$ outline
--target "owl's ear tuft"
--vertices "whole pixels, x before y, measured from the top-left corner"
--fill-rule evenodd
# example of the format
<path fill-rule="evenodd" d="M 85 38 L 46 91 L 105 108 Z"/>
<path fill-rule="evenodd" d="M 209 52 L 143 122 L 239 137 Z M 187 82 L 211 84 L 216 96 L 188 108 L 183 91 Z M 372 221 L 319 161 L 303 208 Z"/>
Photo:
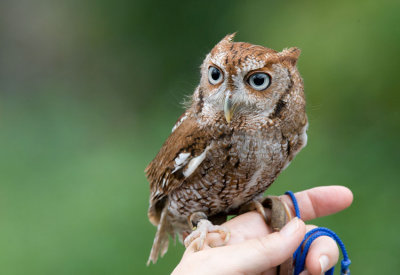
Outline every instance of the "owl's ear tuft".
<path fill-rule="evenodd" d="M 236 34 L 236 31 L 235 33 L 229 34 L 224 37 L 218 44 L 219 45 L 224 45 L 232 43 L 234 38 Z"/>
<path fill-rule="evenodd" d="M 235 35 L 236 37 L 236 32 L 234 32 L 234 33 L 226 35 L 223 40 L 226 40 L 228 42 L 233 42 Z"/>
<path fill-rule="evenodd" d="M 279 56 L 284 60 L 289 61 L 292 65 L 296 65 L 298 59 L 300 55 L 301 51 L 299 48 L 295 47 L 290 47 L 292 48 L 284 49 L 281 53 L 280 51 Z"/>
<path fill-rule="evenodd" d="M 236 34 L 236 31 L 235 33 L 226 35 L 219 43 L 217 43 L 211 52 L 211 55 L 214 55 L 218 53 L 218 52 L 225 51 L 232 46 L 233 40 Z"/>

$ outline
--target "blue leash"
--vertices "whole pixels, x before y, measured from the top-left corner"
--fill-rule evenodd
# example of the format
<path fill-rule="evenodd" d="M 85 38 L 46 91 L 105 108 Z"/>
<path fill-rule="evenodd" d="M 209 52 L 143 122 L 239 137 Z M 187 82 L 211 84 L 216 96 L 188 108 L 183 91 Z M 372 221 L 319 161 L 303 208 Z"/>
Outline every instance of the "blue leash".
<path fill-rule="evenodd" d="M 349 267 L 351 263 L 346 249 L 343 243 L 336 233 L 329 229 L 324 227 L 320 227 L 309 231 L 305 236 L 302 242 L 293 255 L 294 263 L 295 261 L 294 275 L 297 275 L 304 270 L 306 257 L 309 249 L 313 241 L 319 237 L 324 236 L 330 237 L 336 241 L 342 251 L 343 256 L 343 260 L 341 262 L 341 275 L 350 275 L 350 271 Z M 285 193 L 291 197 L 295 210 L 296 215 L 300 220 L 301 218 L 300 212 L 297 200 L 295 196 L 292 191 L 288 191 Z M 324 274 L 326 275 L 333 275 L 334 271 L 334 267 L 333 267 Z"/>

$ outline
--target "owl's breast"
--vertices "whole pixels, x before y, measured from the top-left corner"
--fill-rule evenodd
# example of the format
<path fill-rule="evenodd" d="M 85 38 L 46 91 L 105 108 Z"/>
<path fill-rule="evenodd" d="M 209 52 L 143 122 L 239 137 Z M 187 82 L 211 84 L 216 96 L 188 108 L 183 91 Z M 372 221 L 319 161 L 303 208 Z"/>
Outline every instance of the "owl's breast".
<path fill-rule="evenodd" d="M 254 131 L 250 132 L 242 131 L 234 131 L 221 135 L 218 139 L 214 139 L 210 145 L 205 158 L 192 175 L 186 179 L 179 189 L 175 190 L 171 195 L 170 199 L 171 203 L 171 210 L 177 215 L 187 216 L 191 213 L 198 211 L 202 211 L 208 215 L 214 215 L 221 212 L 228 212 L 251 200 L 256 196 L 264 192 L 269 185 L 273 182 L 283 167 L 287 156 L 286 150 L 287 142 L 280 131 Z"/>
<path fill-rule="evenodd" d="M 239 161 L 239 165 L 231 168 L 229 173 L 236 176 L 239 186 L 238 190 L 234 190 L 228 186 L 228 210 L 233 209 L 252 199 L 259 194 L 264 192 L 275 179 L 283 167 L 287 157 L 287 152 L 286 148 L 287 144 L 286 138 L 281 135 L 281 132 L 275 129 L 271 129 L 267 131 L 238 132 L 232 136 L 233 152 L 229 151 L 229 155 L 237 155 L 236 159 Z"/>

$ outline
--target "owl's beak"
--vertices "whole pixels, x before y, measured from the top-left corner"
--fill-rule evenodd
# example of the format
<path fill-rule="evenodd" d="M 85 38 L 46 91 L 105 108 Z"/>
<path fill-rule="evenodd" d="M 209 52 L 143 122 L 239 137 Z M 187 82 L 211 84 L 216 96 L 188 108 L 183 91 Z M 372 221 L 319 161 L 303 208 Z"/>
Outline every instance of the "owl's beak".
<path fill-rule="evenodd" d="M 227 92 L 224 103 L 224 114 L 227 122 L 230 123 L 232 119 L 234 111 L 234 106 L 232 100 L 232 95 L 230 91 Z"/>

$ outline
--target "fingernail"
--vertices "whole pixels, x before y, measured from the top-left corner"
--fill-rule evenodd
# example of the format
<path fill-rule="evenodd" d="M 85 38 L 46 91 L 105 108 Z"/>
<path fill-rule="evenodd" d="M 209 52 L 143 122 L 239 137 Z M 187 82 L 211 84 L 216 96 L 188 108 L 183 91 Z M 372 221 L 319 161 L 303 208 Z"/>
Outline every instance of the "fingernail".
<path fill-rule="evenodd" d="M 299 274 L 302 275 L 310 275 L 310 272 L 309 274 L 308 270 L 305 269 L 304 271 Z"/>
<path fill-rule="evenodd" d="M 299 228 L 299 219 L 296 217 L 293 219 L 281 229 L 280 234 L 284 236 L 284 237 L 288 237 L 294 234 Z"/>
<path fill-rule="evenodd" d="M 319 257 L 319 260 L 321 268 L 321 274 L 323 274 L 326 270 L 329 264 L 329 258 L 325 255 L 323 255 Z"/>

